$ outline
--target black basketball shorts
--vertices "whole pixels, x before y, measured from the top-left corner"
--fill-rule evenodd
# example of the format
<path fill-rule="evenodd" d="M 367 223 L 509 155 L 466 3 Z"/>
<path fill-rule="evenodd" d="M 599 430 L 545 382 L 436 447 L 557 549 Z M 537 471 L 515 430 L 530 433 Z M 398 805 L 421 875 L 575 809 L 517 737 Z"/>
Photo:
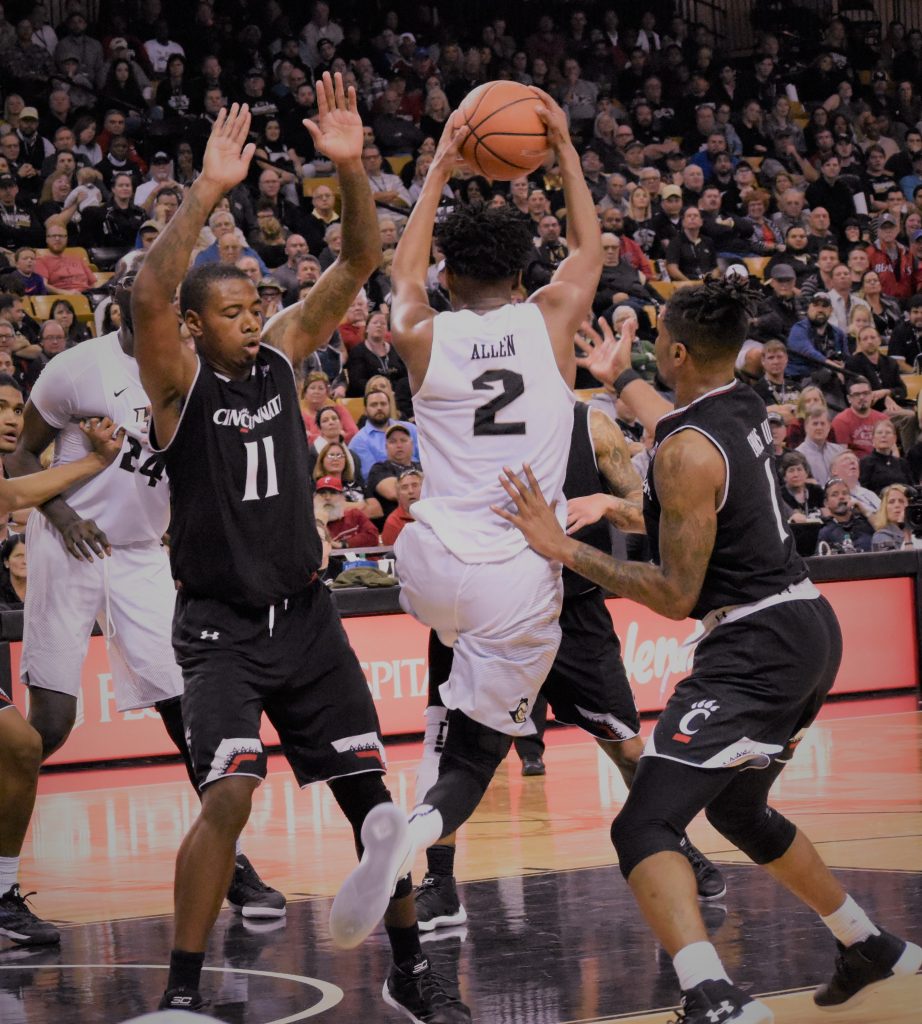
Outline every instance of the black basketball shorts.
<path fill-rule="evenodd" d="M 173 645 L 184 679 L 182 714 L 199 788 L 233 774 L 265 778 L 266 755 L 258 734 L 263 711 L 278 733 L 284 753 L 300 785 L 370 771 L 385 772 L 386 764 L 379 723 L 368 685 L 347 638 L 328 590 L 317 581 L 279 605 L 256 609 L 230 605 L 220 601 L 178 594 L 173 629 Z"/>
<path fill-rule="evenodd" d="M 644 751 L 644 756 L 657 756 L 703 768 L 767 768 L 775 761 L 789 761 L 807 727 L 813 722 L 835 680 L 842 654 L 841 632 L 835 614 L 825 597 L 776 604 L 738 620 L 720 624 L 697 646 L 691 675 L 679 683 L 662 714 Z"/>
<path fill-rule="evenodd" d="M 2 687 L 0 687 L 0 711 L 13 706 L 12 698 L 6 693 Z"/>

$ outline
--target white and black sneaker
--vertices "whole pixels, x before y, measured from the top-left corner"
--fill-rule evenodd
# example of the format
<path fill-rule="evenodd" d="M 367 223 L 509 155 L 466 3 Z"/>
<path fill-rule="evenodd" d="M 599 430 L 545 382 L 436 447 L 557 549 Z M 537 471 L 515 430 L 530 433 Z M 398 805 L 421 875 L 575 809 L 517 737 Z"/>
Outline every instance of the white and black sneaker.
<path fill-rule="evenodd" d="M 438 928 L 450 927 L 464 924 L 467 920 L 467 914 L 459 900 L 455 878 L 451 876 L 438 876 L 426 873 L 415 892 L 415 902 L 418 926 L 421 932 L 428 932 Z"/>
<path fill-rule="evenodd" d="M 27 903 L 28 899 L 34 892 L 22 894 L 18 884 L 14 884 L 8 891 L 0 896 L 0 936 L 5 936 L 18 945 L 27 946 L 53 945 L 60 942 L 60 933 L 55 926 L 39 918 L 29 907 Z"/>
<path fill-rule="evenodd" d="M 829 1011 L 850 1009 L 862 1003 L 881 985 L 897 978 L 914 975 L 922 965 L 922 948 L 882 930 L 879 933 L 849 947 L 837 943 L 839 950 L 832 978 L 814 991 L 814 1002 L 818 1008 Z"/>
<path fill-rule="evenodd" d="M 174 1010 L 192 1012 L 202 1009 L 206 1004 L 198 990 L 184 987 L 177 987 L 166 990 L 158 1006 L 158 1010 Z"/>
<path fill-rule="evenodd" d="M 681 1008 L 671 1024 L 772 1024 L 775 1016 L 767 1005 L 749 997 L 726 980 L 708 980 L 683 993 Z"/>
<path fill-rule="evenodd" d="M 470 1011 L 453 990 L 449 982 L 431 969 L 428 959 L 420 953 L 415 958 L 400 965 L 392 965 L 383 989 L 383 999 L 390 1006 L 400 1011 L 411 1021 L 421 1024 L 470 1024 L 472 1019 Z"/>
<path fill-rule="evenodd" d="M 286 913 L 286 899 L 283 894 L 264 883 L 246 856 L 240 854 L 236 857 L 233 877 L 227 895 L 227 902 L 245 918 L 277 918 L 284 917 Z"/>

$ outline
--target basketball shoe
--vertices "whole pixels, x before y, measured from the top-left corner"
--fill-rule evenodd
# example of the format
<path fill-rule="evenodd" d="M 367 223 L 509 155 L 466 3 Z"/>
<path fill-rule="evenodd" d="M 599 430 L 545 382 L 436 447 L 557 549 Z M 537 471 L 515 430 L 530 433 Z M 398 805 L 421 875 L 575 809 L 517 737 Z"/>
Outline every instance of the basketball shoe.
<path fill-rule="evenodd" d="M 227 902 L 245 918 L 278 918 L 286 915 L 286 900 L 283 894 L 265 884 L 244 854 L 237 854 L 233 878 L 227 894 Z"/>
<path fill-rule="evenodd" d="M 453 876 L 437 876 L 426 873 L 415 893 L 415 901 L 418 925 L 421 932 L 427 932 L 442 927 L 448 927 L 463 924 L 467 919 L 466 911 L 460 903 L 457 891 L 456 881 Z"/>
<path fill-rule="evenodd" d="M 198 990 L 184 987 L 175 987 L 166 991 L 162 997 L 158 1007 L 159 1010 L 174 1010 L 194 1012 L 204 1007 L 205 1002 Z"/>
<path fill-rule="evenodd" d="M 383 999 L 387 1004 L 403 1013 L 409 1020 L 422 1024 L 469 1024 L 472 1018 L 468 1007 L 449 989 L 447 980 L 432 970 L 428 960 L 423 954 L 417 954 L 414 958 L 399 965 L 392 965 L 383 989 Z"/>
<path fill-rule="evenodd" d="M 922 965 L 922 948 L 882 930 L 879 933 L 849 947 L 837 943 L 839 951 L 832 978 L 814 991 L 814 1003 L 820 1008 L 826 1010 L 849 1009 L 862 1003 L 877 987 L 890 980 L 915 974 Z"/>
<path fill-rule="evenodd" d="M 683 993 L 681 1008 L 671 1024 L 771 1024 L 774 1020 L 774 1014 L 765 1003 L 750 998 L 726 980 L 708 980 Z"/>
<path fill-rule="evenodd" d="M 14 884 L 8 891 L 0 896 L 0 935 L 5 936 L 18 945 L 29 946 L 52 945 L 60 942 L 60 933 L 56 927 L 35 915 L 27 904 L 28 897 L 35 894 L 30 892 L 23 895 L 18 884 Z"/>
<path fill-rule="evenodd" d="M 697 886 L 698 898 L 703 901 L 718 900 L 726 894 L 726 884 L 720 870 L 691 843 L 690 839 L 685 834 L 680 841 L 681 851 L 688 861 L 694 872 Z"/>

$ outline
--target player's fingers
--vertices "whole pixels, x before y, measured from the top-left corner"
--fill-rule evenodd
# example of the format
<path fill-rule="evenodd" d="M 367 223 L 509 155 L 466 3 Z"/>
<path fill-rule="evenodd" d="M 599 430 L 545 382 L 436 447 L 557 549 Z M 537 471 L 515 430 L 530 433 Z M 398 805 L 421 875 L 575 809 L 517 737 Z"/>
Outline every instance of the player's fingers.
<path fill-rule="evenodd" d="M 539 503 L 545 504 L 545 501 L 540 486 L 531 468 L 530 464 L 524 463 L 523 468 L 531 492 Z"/>
<path fill-rule="evenodd" d="M 348 110 L 352 113 L 358 113 L 357 98 L 356 90 L 354 86 L 350 85 L 348 88 L 347 97 L 347 102 Z"/>
<path fill-rule="evenodd" d="M 506 475 L 506 480 L 514 489 L 516 495 L 523 500 L 527 498 L 527 489 L 517 474 L 516 475 L 510 467 L 503 467 L 503 470 Z"/>
<path fill-rule="evenodd" d="M 328 113 L 330 106 L 327 95 L 325 79 L 329 74 L 325 72 L 320 81 L 316 83 L 316 97 L 318 108 L 318 113 L 321 118 Z"/>
<path fill-rule="evenodd" d="M 337 109 L 346 109 L 346 101 L 342 75 L 340 72 L 336 72 L 333 77 L 334 97 Z"/>
<path fill-rule="evenodd" d="M 598 322 L 601 333 L 601 337 L 606 341 L 614 342 L 616 340 L 614 333 L 610 324 L 604 317 L 600 317 Z"/>
<path fill-rule="evenodd" d="M 508 480 L 501 476 L 499 476 L 499 482 L 511 499 L 512 499 L 516 502 L 518 507 L 521 507 L 522 496 L 513 486 Z"/>
<path fill-rule="evenodd" d="M 490 506 L 491 510 L 500 517 L 518 527 L 519 523 L 518 517 L 498 506 Z"/>
<path fill-rule="evenodd" d="M 585 336 L 585 332 L 582 330 L 574 336 L 574 342 L 577 348 L 587 356 L 592 353 L 594 346 L 593 342 Z"/>
<path fill-rule="evenodd" d="M 248 105 L 244 104 L 241 109 L 235 122 L 232 129 L 232 137 L 234 141 L 242 144 L 245 140 L 249 132 L 251 121 L 251 114 Z"/>

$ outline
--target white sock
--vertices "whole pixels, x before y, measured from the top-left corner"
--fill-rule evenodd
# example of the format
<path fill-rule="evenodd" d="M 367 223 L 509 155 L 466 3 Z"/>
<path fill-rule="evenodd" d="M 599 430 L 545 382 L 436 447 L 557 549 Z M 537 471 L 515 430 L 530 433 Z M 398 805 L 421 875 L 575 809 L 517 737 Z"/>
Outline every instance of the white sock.
<path fill-rule="evenodd" d="M 0 895 L 5 894 L 18 881 L 18 877 L 20 858 L 18 857 L 0 857 Z"/>
<path fill-rule="evenodd" d="M 447 735 L 447 709 L 440 706 L 428 706 L 425 711 L 426 723 L 422 756 L 417 767 L 415 795 L 417 804 L 424 802 L 425 796 L 437 780 L 441 754 Z"/>
<path fill-rule="evenodd" d="M 847 947 L 851 946 L 879 933 L 862 908 L 855 902 L 851 896 L 847 895 L 843 905 L 832 914 L 820 918 L 837 940 Z"/>
<path fill-rule="evenodd" d="M 239 836 L 235 843 L 235 858 L 240 856 L 242 853 L 242 842 Z"/>
<path fill-rule="evenodd" d="M 707 980 L 730 980 L 712 943 L 705 941 L 699 941 L 688 945 L 680 950 L 672 960 L 682 990 L 687 991 Z"/>
<path fill-rule="evenodd" d="M 443 833 L 443 821 L 441 813 L 430 805 L 426 804 L 420 804 L 412 811 L 408 824 L 408 836 L 412 847 L 414 859 L 416 853 L 429 847 L 438 841 Z"/>

